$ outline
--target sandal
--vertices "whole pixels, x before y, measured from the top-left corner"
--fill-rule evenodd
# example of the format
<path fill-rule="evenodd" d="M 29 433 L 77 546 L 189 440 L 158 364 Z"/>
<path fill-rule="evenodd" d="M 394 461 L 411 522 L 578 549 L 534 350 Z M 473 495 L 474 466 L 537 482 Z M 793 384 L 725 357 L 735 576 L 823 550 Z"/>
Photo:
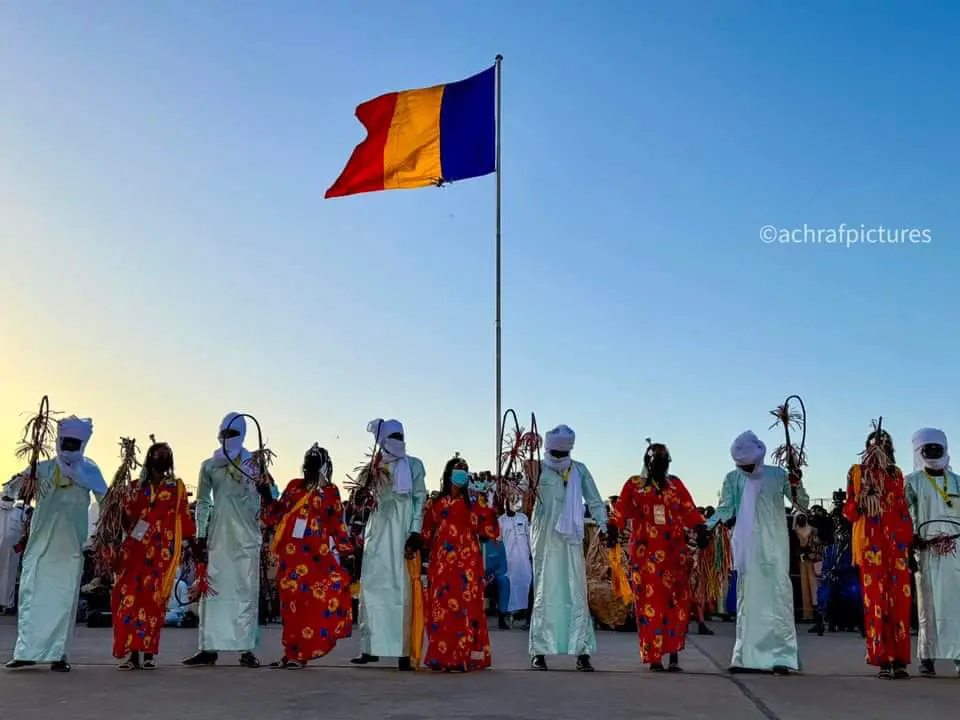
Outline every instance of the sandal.
<path fill-rule="evenodd" d="M 129 659 L 128 659 L 118 665 L 117 668 L 120 671 L 127 671 L 138 670 L 142 667 L 137 663 Z"/>
<path fill-rule="evenodd" d="M 147 670 L 153 670 L 157 669 L 157 662 L 152 658 L 148 658 L 150 659 L 145 659 L 142 665 L 142 669 Z"/>

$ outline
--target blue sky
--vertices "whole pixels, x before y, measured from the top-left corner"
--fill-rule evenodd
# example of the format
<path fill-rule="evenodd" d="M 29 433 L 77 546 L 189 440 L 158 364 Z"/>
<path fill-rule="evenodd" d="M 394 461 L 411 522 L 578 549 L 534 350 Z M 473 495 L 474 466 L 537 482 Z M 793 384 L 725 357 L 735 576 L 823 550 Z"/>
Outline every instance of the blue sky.
<path fill-rule="evenodd" d="M 477 467 L 490 467 L 494 453 L 494 182 L 492 176 L 441 189 L 385 192 L 325 202 L 322 197 L 363 135 L 353 107 L 381 93 L 462 79 L 503 56 L 504 406 L 537 415 L 542 430 L 563 422 L 578 431 L 575 455 L 590 466 L 604 495 L 640 469 L 645 436 L 670 445 L 675 468 L 703 504 L 715 500 L 735 434 L 752 427 L 772 447 L 780 442 L 766 414 L 790 392 L 803 395 L 810 413 L 808 486 L 822 496 L 840 484 L 874 417 L 883 413 L 907 467 L 911 431 L 926 424 L 960 433 L 952 288 L 955 282 L 960 108 L 955 79 L 960 6 L 949 2 L 444 2 L 36 2 L 8 4 L 0 30 L 0 274 L 3 288 L 0 430 L 8 443 L 0 469 L 12 474 L 20 414 L 49 392 L 55 407 L 94 418 L 96 429 L 88 454 L 112 474 L 120 435 L 168 439 L 187 482 L 214 448 L 218 421 L 227 410 L 251 411 L 261 420 L 282 480 L 296 475 L 303 451 L 315 440 L 331 449 L 339 477 L 360 461 L 372 417 L 397 417 L 407 425 L 409 451 L 424 458 L 432 487 L 451 452 L 460 450 Z M 930 229 L 930 244 L 843 246 L 761 243 L 761 226 L 835 228 L 841 224 Z"/>

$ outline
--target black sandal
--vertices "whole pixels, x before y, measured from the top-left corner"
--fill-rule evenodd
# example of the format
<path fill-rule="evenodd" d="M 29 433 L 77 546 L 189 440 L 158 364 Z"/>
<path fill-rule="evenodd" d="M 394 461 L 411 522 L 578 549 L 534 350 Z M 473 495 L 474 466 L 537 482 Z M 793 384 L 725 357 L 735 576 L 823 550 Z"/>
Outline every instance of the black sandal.
<path fill-rule="evenodd" d="M 888 680 L 893 678 L 892 667 L 884 665 L 881 668 L 878 673 L 878 678 L 881 679 Z"/>
<path fill-rule="evenodd" d="M 129 658 L 121 663 L 117 666 L 117 670 L 122 671 L 129 671 L 142 669 L 138 662 L 135 662 Z"/>
<path fill-rule="evenodd" d="M 153 656 L 149 656 L 145 655 L 144 660 L 142 667 L 145 670 L 153 670 L 157 669 L 157 664 Z"/>

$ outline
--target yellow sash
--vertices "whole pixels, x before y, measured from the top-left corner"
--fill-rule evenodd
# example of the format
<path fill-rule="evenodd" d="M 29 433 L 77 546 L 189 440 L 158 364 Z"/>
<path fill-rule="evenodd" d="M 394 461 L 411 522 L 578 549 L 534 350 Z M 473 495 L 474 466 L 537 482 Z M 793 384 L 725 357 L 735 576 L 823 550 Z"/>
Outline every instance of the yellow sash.
<path fill-rule="evenodd" d="M 412 608 L 410 630 L 410 656 L 414 668 L 419 668 L 423 649 L 423 639 L 425 623 L 424 612 L 423 586 L 421 580 L 421 562 L 420 553 L 416 553 L 413 558 L 407 560 L 406 564 L 411 586 L 412 600 L 411 604 Z"/>
<path fill-rule="evenodd" d="M 165 603 L 169 598 L 175 582 L 181 559 L 183 539 L 181 517 L 179 510 L 180 503 L 183 498 L 184 486 L 178 479 L 177 484 L 177 497 L 175 509 L 175 540 L 173 556 L 165 575 L 161 589 L 161 595 Z M 151 489 L 152 493 L 156 490 Z"/>
<path fill-rule="evenodd" d="M 287 513 L 283 517 L 279 523 L 276 530 L 270 546 L 270 551 L 275 554 L 277 553 L 277 548 L 287 526 L 288 522 L 291 517 L 295 517 L 298 512 L 302 509 L 313 494 L 313 489 L 303 495 L 294 505 L 292 509 Z"/>
<path fill-rule="evenodd" d="M 852 561 L 855 566 L 861 566 L 863 561 L 864 553 L 866 546 L 865 518 L 862 514 L 853 525 L 852 532 Z M 861 465 L 854 465 L 851 469 L 851 487 L 855 500 L 859 495 L 861 488 Z"/>
<path fill-rule="evenodd" d="M 621 547 L 619 544 L 614 548 L 608 550 L 608 559 L 611 571 L 611 578 L 614 595 L 622 600 L 624 604 L 632 603 L 634 598 L 625 570 L 622 564 L 622 556 Z"/>

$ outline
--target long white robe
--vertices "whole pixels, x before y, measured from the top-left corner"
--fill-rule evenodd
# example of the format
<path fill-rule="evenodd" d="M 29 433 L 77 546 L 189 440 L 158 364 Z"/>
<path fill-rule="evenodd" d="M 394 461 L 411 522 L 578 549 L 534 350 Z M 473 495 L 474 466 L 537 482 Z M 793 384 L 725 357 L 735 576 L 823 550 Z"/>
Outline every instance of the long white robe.
<path fill-rule="evenodd" d="M 15 606 L 16 596 L 16 583 L 20 560 L 20 554 L 14 549 L 23 532 L 24 510 L 22 506 L 13 505 L 6 507 L 0 505 L 0 608 L 9 608 Z"/>
<path fill-rule="evenodd" d="M 82 549 L 88 537 L 88 512 L 92 495 L 99 501 L 103 496 L 63 477 L 56 483 L 58 462 L 48 459 L 37 464 L 38 495 L 30 526 L 30 536 L 23 556 L 20 582 L 17 639 L 13 659 L 31 662 L 55 662 L 69 657 L 76 617 L 80 585 L 84 561 Z M 84 458 L 76 472 L 85 476 L 87 484 L 97 487 L 105 487 L 99 468 L 91 460 Z M 19 492 L 21 479 L 8 482 L 5 493 L 15 497 Z"/>
<path fill-rule="evenodd" d="M 509 602 L 503 611 L 510 613 L 528 609 L 529 593 L 533 578 L 529 520 L 524 513 L 516 513 L 512 516 L 504 514 L 499 517 L 500 532 L 507 559 L 507 575 L 510 589 Z"/>
<path fill-rule="evenodd" d="M 256 648 L 259 640 L 259 604 L 261 535 L 260 520 L 260 499 L 255 483 L 230 465 L 224 465 L 211 458 L 204 462 L 200 470 L 197 495 L 197 537 L 207 539 L 209 560 L 207 569 L 210 586 L 215 593 L 200 599 L 199 650 L 211 652 L 229 651 L 246 652 Z"/>
<path fill-rule="evenodd" d="M 784 502 L 791 494 L 790 483 L 786 472 L 780 468 L 765 465 L 763 479 L 751 481 L 739 470 L 731 471 L 724 480 L 718 508 L 707 524 L 710 529 L 720 522 L 727 522 L 738 514 L 746 482 L 759 482 L 749 556 L 737 573 L 737 614 L 736 639 L 731 662 L 731 667 L 769 671 L 776 667 L 784 667 L 794 670 L 800 670 L 794 612 L 793 589 L 789 574 L 790 565 L 789 542 Z M 801 486 L 798 490 L 798 500 L 804 508 L 809 503 L 806 491 Z"/>
<path fill-rule="evenodd" d="M 424 466 L 418 458 L 408 456 L 412 480 L 412 492 L 402 494 L 396 493 L 392 485 L 383 488 L 378 496 L 376 509 L 371 513 L 364 529 L 364 543 L 360 586 L 359 625 L 361 640 L 361 652 L 369 655 L 400 658 L 410 656 L 411 587 L 404 556 L 404 546 L 411 532 L 421 533 L 425 501 L 427 496 Z"/>
<path fill-rule="evenodd" d="M 918 553 L 919 572 L 915 573 L 919 624 L 917 655 L 922 660 L 946 659 L 960 661 L 960 558 L 955 555 L 941 556 L 928 550 Z M 924 522 L 945 519 L 960 522 L 960 477 L 947 470 L 947 492 L 953 506 L 948 507 L 925 473 L 921 471 L 906 476 L 906 495 L 915 530 Z M 951 532 L 952 525 L 939 523 L 929 527 L 933 531 Z M 934 480 L 942 484 L 943 478 L 934 476 Z"/>
<path fill-rule="evenodd" d="M 565 482 L 560 474 L 543 464 L 538 486 L 532 524 L 532 549 L 534 576 L 534 601 L 529 639 L 529 655 L 593 655 L 596 650 L 596 639 L 592 617 L 588 605 L 584 550 L 582 543 L 572 544 L 557 532 L 556 527 L 564 508 L 567 491 Z M 605 528 L 607 520 L 606 508 L 589 470 L 581 463 L 574 461 L 581 481 L 581 491 L 592 518 Z"/>

